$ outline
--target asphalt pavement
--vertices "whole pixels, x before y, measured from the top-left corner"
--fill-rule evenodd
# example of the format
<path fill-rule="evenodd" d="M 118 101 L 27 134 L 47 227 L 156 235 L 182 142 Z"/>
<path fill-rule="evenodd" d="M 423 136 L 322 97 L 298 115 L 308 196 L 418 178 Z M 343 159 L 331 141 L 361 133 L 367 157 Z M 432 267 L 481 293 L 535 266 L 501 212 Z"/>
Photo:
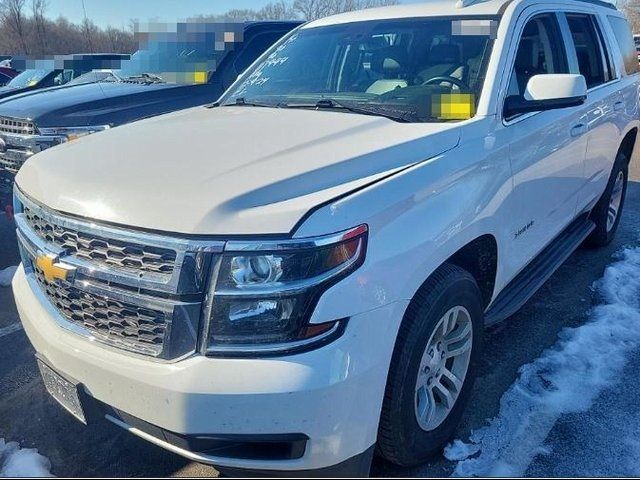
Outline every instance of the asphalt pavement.
<path fill-rule="evenodd" d="M 0 288 L 0 438 L 20 442 L 23 447 L 36 448 L 51 461 L 53 474 L 59 476 L 216 476 L 216 470 L 208 466 L 198 465 L 150 444 L 109 423 L 87 426 L 80 424 L 49 397 L 39 376 L 32 348 L 22 329 L 4 335 L 2 330 L 15 324 L 18 320 L 10 288 Z M 480 428 L 499 411 L 500 398 L 517 377 L 520 366 L 530 362 L 557 341 L 559 332 L 566 327 L 575 327 L 585 322 L 589 310 L 597 300 L 591 287 L 594 281 L 600 278 L 615 252 L 625 246 L 640 245 L 640 166 L 634 163 L 624 213 L 616 239 L 610 246 L 597 250 L 578 250 L 567 261 L 522 309 L 510 319 L 487 332 L 485 358 L 469 407 L 456 434 L 456 438 L 467 438 L 472 430 Z M 556 474 L 563 476 L 597 474 L 597 460 L 586 461 L 576 422 L 581 421 L 596 433 L 608 425 L 590 423 L 579 415 L 562 419 L 550 434 L 550 438 L 566 445 L 562 450 L 536 460 L 528 472 L 533 475 Z M 404 476 L 411 475 L 450 476 L 454 465 L 440 456 L 418 469 L 402 469 L 375 459 L 372 471 L 372 476 Z M 603 394 L 614 397 L 617 409 L 603 409 L 611 424 L 623 424 L 636 409 L 640 389 L 619 387 Z M 18 263 L 12 227 L 4 216 L 0 216 L 0 269 Z M 593 456 L 610 452 L 607 448 L 601 451 L 594 447 Z M 635 357 L 631 365 L 640 365 L 640 357 Z M 640 426 L 640 416 L 633 419 Z"/>

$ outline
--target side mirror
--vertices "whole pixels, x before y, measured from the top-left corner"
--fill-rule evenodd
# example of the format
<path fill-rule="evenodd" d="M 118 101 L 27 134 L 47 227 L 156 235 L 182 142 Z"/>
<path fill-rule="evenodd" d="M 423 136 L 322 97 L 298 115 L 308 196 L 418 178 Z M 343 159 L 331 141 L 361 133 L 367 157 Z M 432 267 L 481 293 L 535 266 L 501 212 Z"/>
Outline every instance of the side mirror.
<path fill-rule="evenodd" d="M 587 86 L 584 76 L 575 74 L 545 74 L 534 76 L 530 78 L 525 89 L 524 98 L 520 96 L 508 96 L 505 102 L 504 115 L 507 119 L 520 114 L 578 106 L 583 104 L 587 97 Z"/>

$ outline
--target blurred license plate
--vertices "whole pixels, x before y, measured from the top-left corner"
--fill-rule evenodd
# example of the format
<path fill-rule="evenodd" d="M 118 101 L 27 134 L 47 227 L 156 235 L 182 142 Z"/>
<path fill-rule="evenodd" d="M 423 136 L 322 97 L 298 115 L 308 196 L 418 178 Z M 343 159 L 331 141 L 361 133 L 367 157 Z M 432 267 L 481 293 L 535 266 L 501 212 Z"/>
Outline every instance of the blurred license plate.
<path fill-rule="evenodd" d="M 38 364 L 46 389 L 50 395 L 68 411 L 79 420 L 86 424 L 85 416 L 79 399 L 77 386 L 65 379 L 44 363 L 38 359 Z"/>

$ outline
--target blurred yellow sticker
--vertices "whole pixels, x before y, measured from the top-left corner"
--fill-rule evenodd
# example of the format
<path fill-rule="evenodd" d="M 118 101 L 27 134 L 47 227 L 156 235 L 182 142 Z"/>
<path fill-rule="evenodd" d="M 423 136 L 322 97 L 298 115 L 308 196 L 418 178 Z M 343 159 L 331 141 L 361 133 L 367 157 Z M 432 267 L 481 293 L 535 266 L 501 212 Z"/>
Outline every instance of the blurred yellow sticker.
<path fill-rule="evenodd" d="M 432 105 L 432 116 L 439 119 L 448 120 L 465 120 L 474 116 L 475 112 L 475 99 L 473 94 L 453 93 L 449 94 L 434 95 Z"/>
<path fill-rule="evenodd" d="M 197 84 L 206 83 L 207 81 L 207 72 L 203 71 L 196 71 L 194 74 L 194 83 L 199 83 Z"/>

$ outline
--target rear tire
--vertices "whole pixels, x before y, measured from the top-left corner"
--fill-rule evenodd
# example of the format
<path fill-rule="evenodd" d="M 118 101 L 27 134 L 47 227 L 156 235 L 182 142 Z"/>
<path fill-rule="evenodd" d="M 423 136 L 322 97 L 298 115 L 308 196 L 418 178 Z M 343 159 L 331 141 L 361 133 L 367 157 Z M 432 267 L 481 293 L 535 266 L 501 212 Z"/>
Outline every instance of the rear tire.
<path fill-rule="evenodd" d="M 419 465 L 441 450 L 453 435 L 465 408 L 472 390 L 482 352 L 483 314 L 482 295 L 474 279 L 468 272 L 454 265 L 445 264 L 437 270 L 421 288 L 410 304 L 401 325 L 390 368 L 380 421 L 377 450 L 382 457 L 395 464 L 407 467 Z"/>
<path fill-rule="evenodd" d="M 588 247 L 596 248 L 603 247 L 611 243 L 614 238 L 617 231 L 622 214 L 626 194 L 628 177 L 628 159 L 624 153 L 619 153 L 617 157 L 608 183 L 604 193 L 592 211 L 590 217 L 593 222 L 597 225 L 585 242 Z"/>

